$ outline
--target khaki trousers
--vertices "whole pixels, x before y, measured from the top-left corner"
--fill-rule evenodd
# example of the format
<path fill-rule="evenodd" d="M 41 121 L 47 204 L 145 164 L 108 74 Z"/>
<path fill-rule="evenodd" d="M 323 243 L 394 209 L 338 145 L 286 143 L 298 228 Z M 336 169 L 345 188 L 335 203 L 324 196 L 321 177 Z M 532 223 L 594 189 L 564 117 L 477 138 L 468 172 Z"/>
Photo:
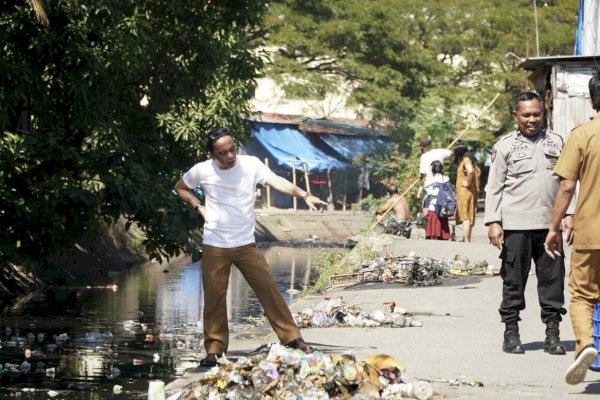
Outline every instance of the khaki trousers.
<path fill-rule="evenodd" d="M 301 337 L 300 331 L 294 321 L 290 311 L 272 277 L 268 263 L 262 253 L 258 251 L 255 243 L 235 248 L 222 248 L 206 245 L 202 246 L 203 253 L 202 260 L 202 279 L 204 295 L 204 347 L 208 353 L 223 354 L 228 350 L 229 336 L 226 299 L 232 263 L 236 266 L 254 292 L 263 308 L 265 314 L 281 343 L 286 344 Z"/>
<path fill-rule="evenodd" d="M 573 249 L 572 252 L 568 287 L 571 295 L 570 310 L 572 324 L 576 341 L 576 356 L 587 345 L 594 344 L 593 337 L 593 324 L 592 320 L 594 307 L 597 303 L 600 296 L 600 250 L 579 250 Z"/>

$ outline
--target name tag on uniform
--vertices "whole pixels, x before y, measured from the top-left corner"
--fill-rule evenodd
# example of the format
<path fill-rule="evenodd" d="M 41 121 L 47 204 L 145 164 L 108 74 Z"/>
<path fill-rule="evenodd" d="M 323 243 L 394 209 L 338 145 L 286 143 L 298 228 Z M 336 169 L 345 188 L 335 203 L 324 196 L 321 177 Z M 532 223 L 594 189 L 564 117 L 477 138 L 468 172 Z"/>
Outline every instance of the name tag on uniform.
<path fill-rule="evenodd" d="M 522 151 L 515 151 L 517 152 L 512 152 L 512 154 L 511 155 L 514 160 L 520 160 L 524 159 L 531 158 L 531 156 L 530 152 Z"/>
<path fill-rule="evenodd" d="M 527 144 L 521 143 L 516 143 L 511 145 L 511 149 L 510 152 L 512 153 L 525 150 L 530 150 L 530 148 Z"/>

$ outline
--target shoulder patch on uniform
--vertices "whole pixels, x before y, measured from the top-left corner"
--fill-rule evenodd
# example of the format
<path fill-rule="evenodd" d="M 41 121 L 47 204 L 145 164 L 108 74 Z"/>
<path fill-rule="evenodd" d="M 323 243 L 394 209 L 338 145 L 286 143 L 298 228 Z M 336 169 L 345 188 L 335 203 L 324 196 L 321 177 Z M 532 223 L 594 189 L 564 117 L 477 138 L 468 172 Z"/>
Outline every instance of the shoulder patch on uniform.
<path fill-rule="evenodd" d="M 547 135 L 550 139 L 550 137 L 560 140 L 558 141 L 564 141 L 564 139 L 563 135 L 560 134 L 551 130 L 547 130 Z"/>
<path fill-rule="evenodd" d="M 509 138 L 513 137 L 515 132 L 511 132 L 511 133 L 505 135 L 500 138 L 497 142 L 498 143 Z"/>
<path fill-rule="evenodd" d="M 497 150 L 495 148 L 492 151 L 491 156 L 491 160 L 492 164 L 494 162 L 496 158 Z"/>

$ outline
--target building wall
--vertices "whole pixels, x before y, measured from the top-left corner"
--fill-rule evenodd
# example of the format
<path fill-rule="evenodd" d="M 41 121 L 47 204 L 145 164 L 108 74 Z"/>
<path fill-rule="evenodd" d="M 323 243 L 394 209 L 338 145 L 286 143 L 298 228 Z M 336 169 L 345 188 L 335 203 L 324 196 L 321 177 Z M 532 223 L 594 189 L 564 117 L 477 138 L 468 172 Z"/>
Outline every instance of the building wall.
<path fill-rule="evenodd" d="M 553 105 L 552 122 L 553 130 L 567 137 L 569 132 L 576 127 L 589 121 L 595 114 L 590 102 L 589 95 L 588 83 L 594 72 L 598 70 L 600 67 L 588 64 L 574 63 L 568 64 L 556 64 L 553 69 L 552 77 L 553 97 Z"/>
<path fill-rule="evenodd" d="M 262 78 L 257 80 L 257 85 L 254 98 L 251 103 L 254 109 L 259 112 L 292 115 L 301 115 L 312 118 L 324 118 L 331 117 L 351 119 L 359 119 L 357 110 L 346 105 L 347 96 L 340 94 L 334 94 L 328 95 L 324 100 L 298 99 L 293 99 L 287 98 L 283 90 L 274 80 L 267 78 Z"/>

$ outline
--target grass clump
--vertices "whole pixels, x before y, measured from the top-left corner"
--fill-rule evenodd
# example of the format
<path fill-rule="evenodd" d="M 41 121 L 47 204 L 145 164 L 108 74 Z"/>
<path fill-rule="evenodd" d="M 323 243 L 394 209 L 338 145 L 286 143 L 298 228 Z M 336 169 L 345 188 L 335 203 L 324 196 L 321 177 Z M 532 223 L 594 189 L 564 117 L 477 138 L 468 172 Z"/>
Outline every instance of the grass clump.
<path fill-rule="evenodd" d="M 336 251 L 338 252 L 324 251 L 319 253 L 313 261 L 312 266 L 317 276 L 316 280 L 308 291 L 308 293 L 314 293 L 322 291 L 328 288 L 331 275 L 350 273 L 358 269 L 364 264 L 369 263 L 379 255 L 369 246 L 362 246 L 358 245 L 349 253 L 345 251 Z"/>

